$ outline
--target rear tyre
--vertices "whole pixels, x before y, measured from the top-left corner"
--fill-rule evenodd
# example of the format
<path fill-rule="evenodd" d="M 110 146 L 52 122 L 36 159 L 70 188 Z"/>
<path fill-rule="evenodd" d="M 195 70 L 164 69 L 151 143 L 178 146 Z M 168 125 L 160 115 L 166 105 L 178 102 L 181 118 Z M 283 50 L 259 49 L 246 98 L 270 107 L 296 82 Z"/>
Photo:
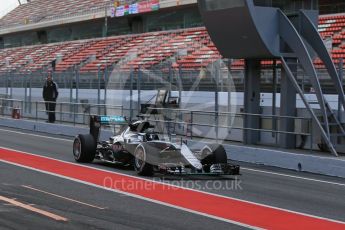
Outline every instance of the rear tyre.
<path fill-rule="evenodd" d="M 75 139 L 73 145 L 73 154 L 76 161 L 82 163 L 89 163 L 93 161 L 95 157 L 96 148 L 96 144 L 94 139 L 92 135 L 88 134 L 84 135 L 85 134 L 79 134 Z"/>
<path fill-rule="evenodd" d="M 226 164 L 227 162 L 227 154 L 223 146 L 218 144 L 208 144 L 210 145 L 207 145 L 202 149 L 201 154 L 201 156 L 205 157 L 201 160 L 201 165 L 202 163 L 205 172 L 210 172 L 210 166 L 213 164 Z"/>
<path fill-rule="evenodd" d="M 147 148 L 145 148 L 145 144 L 141 144 L 139 145 L 138 145 L 134 152 L 134 168 L 136 172 L 140 175 L 145 176 L 152 176 L 153 174 L 153 167 L 151 164 L 147 163 Z"/>

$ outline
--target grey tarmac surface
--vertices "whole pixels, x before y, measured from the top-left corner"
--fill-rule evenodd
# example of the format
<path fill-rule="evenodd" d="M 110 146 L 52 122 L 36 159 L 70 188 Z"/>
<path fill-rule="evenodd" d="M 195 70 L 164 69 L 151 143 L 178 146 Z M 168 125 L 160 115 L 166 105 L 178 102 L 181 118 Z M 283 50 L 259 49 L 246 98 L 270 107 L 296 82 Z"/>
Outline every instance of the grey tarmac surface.
<path fill-rule="evenodd" d="M 0 196 L 14 198 L 24 203 L 31 203 L 38 207 L 68 218 L 67 223 L 60 223 L 7 204 L 0 200 L 0 225 L 6 229 L 32 229 L 45 228 L 54 229 L 78 229 L 82 228 L 93 229 L 207 229 L 211 228 L 226 229 L 244 229 L 242 227 L 190 213 L 141 200 L 85 185 L 0 162 Z M 261 166 L 239 163 L 242 167 L 242 175 L 237 177 L 223 177 L 219 178 L 201 177 L 167 177 L 160 175 L 148 179 L 179 185 L 226 196 L 276 207 L 337 220 L 345 221 L 345 183 L 344 179 Z M 72 142 L 73 138 L 20 131 L 12 129 L 0 128 L 0 146 L 66 161 L 74 162 L 72 154 Z M 101 210 L 81 205 L 22 187 L 22 185 L 29 185 L 36 188 L 102 207 L 107 207 L 107 209 Z M 98 161 L 88 166 L 136 176 L 135 172 L 129 168 L 103 164 Z"/>
<path fill-rule="evenodd" d="M 209 226 L 213 226 L 219 229 L 244 229 L 244 228 L 224 222 L 171 208 L 93 187 L 56 177 L 2 163 L 0 163 L 1 172 L 7 172 L 1 175 L 0 196 L 7 197 L 26 204 L 33 204 L 34 207 L 50 212 L 68 219 L 66 222 L 56 221 L 41 215 L 10 205 L 5 202 L 0 201 L 0 229 L 119 229 L 123 230 L 136 229 L 210 229 Z M 48 194 L 42 193 L 22 186 L 29 186 L 32 188 L 51 193 L 94 206 L 100 207 L 96 208 L 78 203 Z"/>

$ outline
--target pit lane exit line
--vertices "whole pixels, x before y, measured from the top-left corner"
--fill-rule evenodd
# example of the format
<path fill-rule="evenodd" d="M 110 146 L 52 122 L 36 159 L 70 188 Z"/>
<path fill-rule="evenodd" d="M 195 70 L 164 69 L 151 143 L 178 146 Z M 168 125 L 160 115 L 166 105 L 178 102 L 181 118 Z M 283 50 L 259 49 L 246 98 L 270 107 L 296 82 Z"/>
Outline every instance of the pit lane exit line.
<path fill-rule="evenodd" d="M 8 149 L 0 148 L 0 161 L 6 163 L 26 168 L 93 186 L 145 200 L 205 216 L 254 229 L 316 229 L 345 229 L 345 223 L 343 222 L 311 215 L 291 211 L 269 206 L 232 198 L 171 185 L 136 177 L 80 165 L 37 155 Z M 125 184 L 139 184 L 151 183 L 150 189 L 145 189 L 141 186 L 135 187 L 131 187 L 121 186 L 115 183 L 113 187 L 104 187 L 104 182 L 106 178 L 114 182 L 119 181 L 125 181 Z"/>
<path fill-rule="evenodd" d="M 82 205 L 98 209 L 102 210 L 106 209 L 105 207 L 101 207 L 87 203 L 83 202 L 73 199 L 63 196 L 53 193 L 41 190 L 28 185 L 22 185 L 21 187 L 35 191 L 41 193 L 49 195 L 55 197 L 65 200 Z"/>
<path fill-rule="evenodd" d="M 53 219 L 57 221 L 61 221 L 65 222 L 69 220 L 66 218 L 55 214 L 38 208 L 32 207 L 32 205 L 25 204 L 20 202 L 13 199 L 8 198 L 3 196 L 0 196 L 0 201 L 2 201 L 20 208 L 36 213 L 49 218 Z"/>

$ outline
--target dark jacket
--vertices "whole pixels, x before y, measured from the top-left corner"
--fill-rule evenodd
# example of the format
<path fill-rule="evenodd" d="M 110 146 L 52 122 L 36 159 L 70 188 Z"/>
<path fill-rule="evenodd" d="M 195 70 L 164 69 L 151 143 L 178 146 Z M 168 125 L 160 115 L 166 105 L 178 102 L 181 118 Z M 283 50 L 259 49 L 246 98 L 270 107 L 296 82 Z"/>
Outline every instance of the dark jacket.
<path fill-rule="evenodd" d="M 51 81 L 51 82 L 46 81 L 46 82 L 43 87 L 43 99 L 46 101 L 56 101 L 56 100 L 58 97 L 58 86 L 55 82 Z"/>

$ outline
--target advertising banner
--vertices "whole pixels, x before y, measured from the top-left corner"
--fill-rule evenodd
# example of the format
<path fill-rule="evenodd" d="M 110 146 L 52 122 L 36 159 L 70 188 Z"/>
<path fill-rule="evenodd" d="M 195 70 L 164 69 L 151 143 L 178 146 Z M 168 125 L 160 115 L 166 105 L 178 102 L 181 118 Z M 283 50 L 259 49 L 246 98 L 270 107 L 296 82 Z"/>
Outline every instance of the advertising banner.
<path fill-rule="evenodd" d="M 116 8 L 115 16 L 118 17 L 124 16 L 124 6 L 120 6 Z"/>
<path fill-rule="evenodd" d="M 159 0 L 147 0 L 149 1 L 145 1 L 138 3 L 139 13 L 143 13 L 148 12 L 155 11 L 159 9 Z"/>
<path fill-rule="evenodd" d="M 128 15 L 129 13 L 129 5 L 125 5 L 124 8 L 124 15 Z"/>
<path fill-rule="evenodd" d="M 159 0 L 147 0 L 141 2 L 128 5 L 117 6 L 115 9 L 115 15 L 116 17 L 120 17 L 131 14 L 145 13 L 148 12 L 159 10 L 160 7 Z M 116 1 L 115 0 L 114 5 L 118 5 L 118 1 Z"/>
<path fill-rule="evenodd" d="M 151 1 L 151 9 L 152 11 L 156 11 L 159 10 L 160 6 L 160 4 L 158 0 L 154 1 Z"/>
<path fill-rule="evenodd" d="M 138 14 L 139 12 L 138 8 L 138 4 L 136 2 L 135 4 L 131 4 L 129 7 L 129 14 Z"/>
<path fill-rule="evenodd" d="M 115 7 L 111 7 L 110 9 L 110 13 L 109 14 L 111 18 L 115 17 L 116 8 Z"/>

